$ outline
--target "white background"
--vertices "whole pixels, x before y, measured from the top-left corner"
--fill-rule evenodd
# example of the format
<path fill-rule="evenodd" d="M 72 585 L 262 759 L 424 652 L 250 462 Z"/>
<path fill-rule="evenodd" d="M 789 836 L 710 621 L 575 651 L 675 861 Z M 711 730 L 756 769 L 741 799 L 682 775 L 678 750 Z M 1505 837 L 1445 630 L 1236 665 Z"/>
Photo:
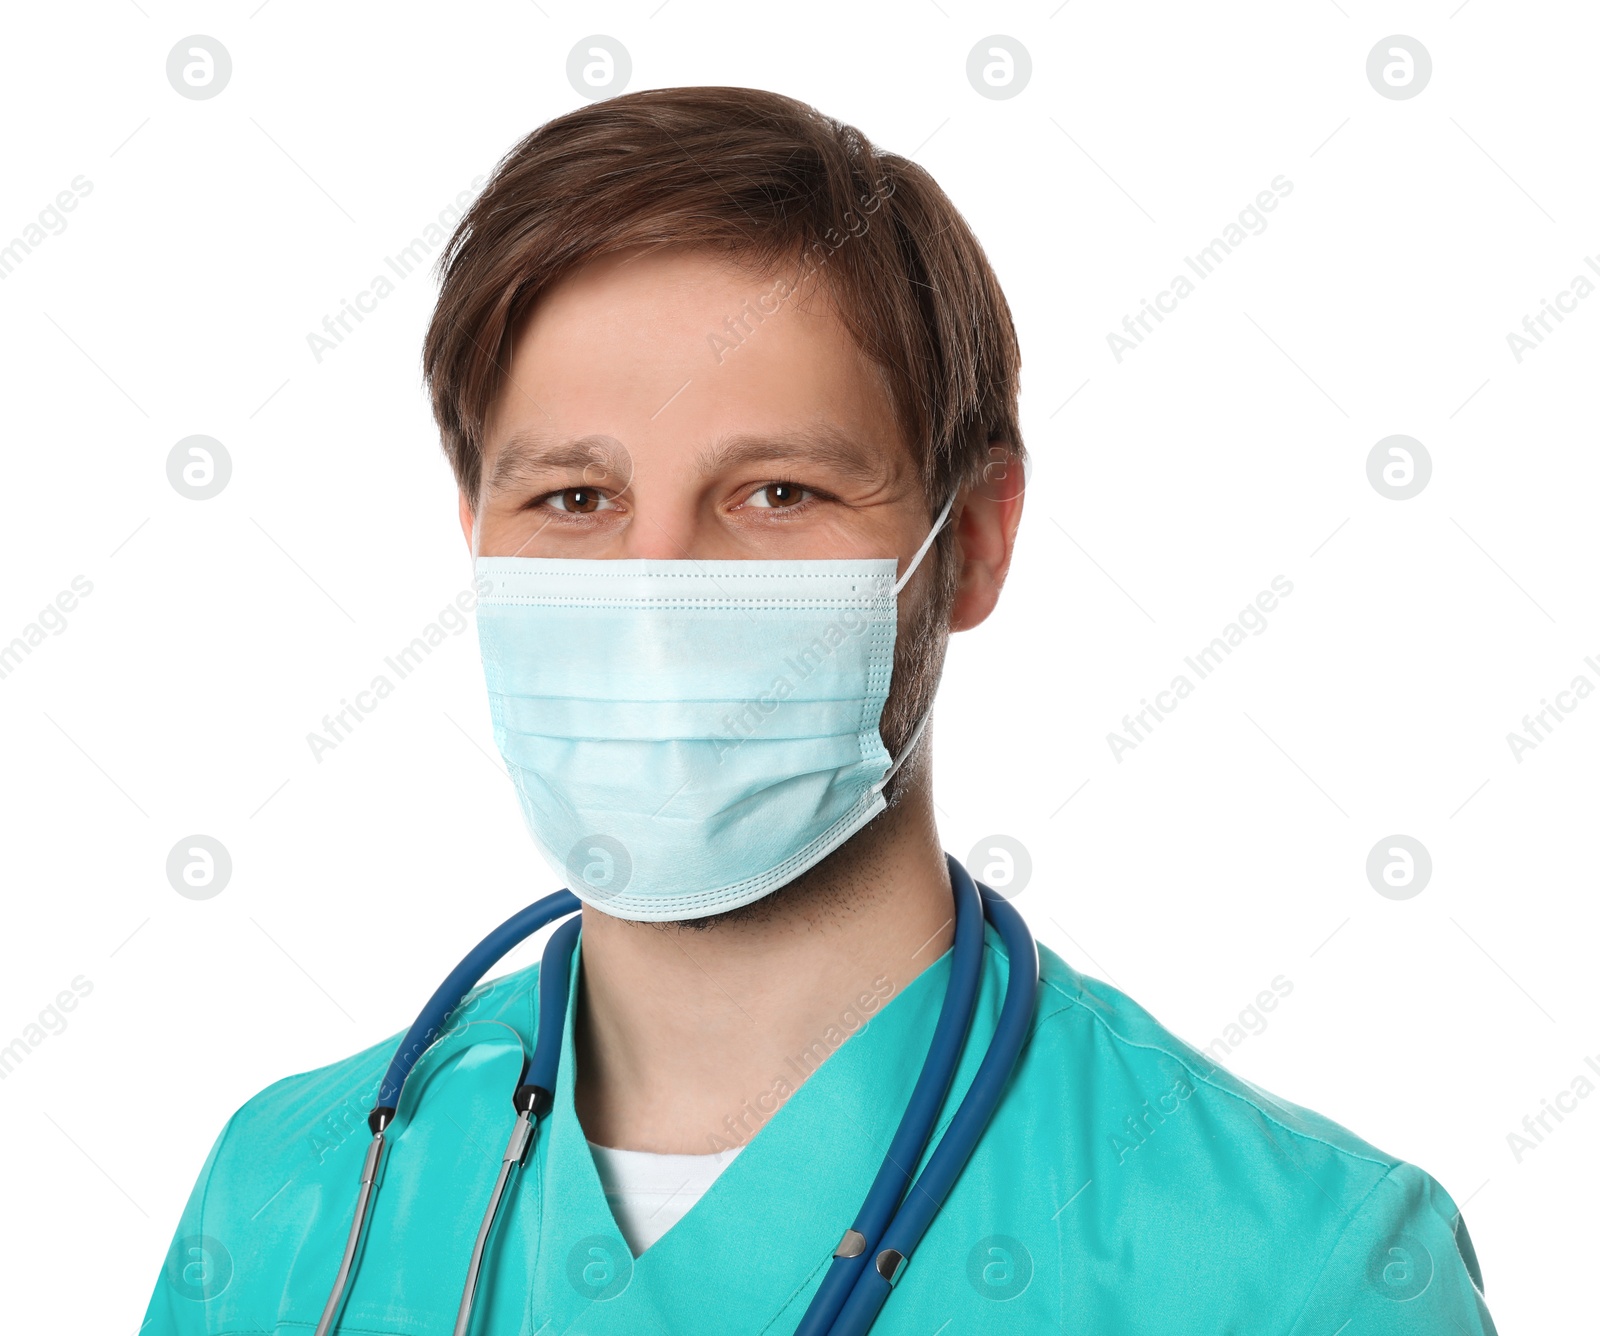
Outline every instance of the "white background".
<path fill-rule="evenodd" d="M 227 1116 L 257 1088 L 400 1030 L 447 967 L 494 921 L 558 883 L 533 854 L 493 747 L 473 633 L 451 639 L 320 764 L 305 739 L 467 584 L 469 566 L 417 368 L 433 280 L 415 274 L 319 363 L 306 338 L 534 125 L 579 104 L 565 62 L 579 38 L 609 33 L 632 54 L 632 87 L 744 83 L 798 95 L 928 167 L 975 226 L 1009 294 L 1024 349 L 1023 424 L 1034 467 L 1012 581 L 998 615 L 954 645 L 935 727 L 945 844 L 959 856 L 997 832 L 1023 841 L 1034 869 L 1017 902 L 1044 943 L 1133 995 L 1185 1038 L 1205 1046 L 1278 974 L 1294 991 L 1228 1065 L 1430 1171 L 1464 1207 L 1502 1331 L 1551 1331 L 1591 1316 L 1600 1098 L 1587 1098 L 1518 1162 L 1506 1138 L 1600 1054 L 1593 824 L 1599 696 L 1518 762 L 1505 737 L 1597 657 L 1594 376 L 1600 299 L 1587 300 L 1518 364 L 1505 338 L 1600 253 L 1595 161 L 1597 14 L 1581 3 L 984 4 L 752 4 L 190 5 L 107 3 L 12 10 L 0 70 L 6 137 L 0 243 L 17 235 L 79 174 L 93 190 L 0 284 L 0 347 L 8 416 L 0 506 L 0 643 L 82 575 L 94 590 L 0 686 L 5 929 L 0 952 L 0 1046 L 81 975 L 93 992 L 0 1083 L 7 1330 L 135 1331 L 192 1177 Z M 1294 594 L 1139 747 L 1116 760 L 1106 737 L 1279 574 Z M 1120 364 L 1105 339 L 1280 174 L 1294 185 L 1268 221 Z M 215 500 L 186 500 L 166 480 L 168 451 L 196 432 L 224 442 L 234 476 Z M 1028 47 L 1033 79 L 1017 98 L 990 101 L 967 83 L 967 52 L 997 31 Z M 1414 100 L 1381 98 L 1365 77 L 1368 50 L 1397 32 L 1428 47 L 1434 75 Z M 169 50 L 199 32 L 232 53 L 232 82 L 210 101 L 180 98 L 164 74 Z M 1381 898 L 1364 873 L 1369 849 L 1398 832 L 1428 847 L 1434 875 L 1414 899 Z M 1365 475 L 1373 443 L 1400 432 L 1424 442 L 1434 475 L 1414 500 L 1384 498 Z M 195 832 L 221 840 L 234 861 L 226 890 L 203 902 L 173 892 L 167 853 Z"/>

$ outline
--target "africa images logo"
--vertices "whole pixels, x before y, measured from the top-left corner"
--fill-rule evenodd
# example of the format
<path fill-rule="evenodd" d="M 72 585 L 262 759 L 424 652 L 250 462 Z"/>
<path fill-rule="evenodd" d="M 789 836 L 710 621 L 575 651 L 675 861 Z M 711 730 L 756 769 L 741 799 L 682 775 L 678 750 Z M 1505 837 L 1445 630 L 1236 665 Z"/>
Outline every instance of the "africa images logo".
<path fill-rule="evenodd" d="M 825 627 L 810 643 L 782 663 L 789 673 L 780 673 L 769 690 L 756 699 L 745 702 L 743 708 L 724 716 L 721 733 L 713 737 L 719 764 L 730 754 L 759 732 L 764 724 L 807 678 L 817 671 L 849 637 L 859 636 L 868 629 L 871 620 L 862 612 L 848 608 Z"/>

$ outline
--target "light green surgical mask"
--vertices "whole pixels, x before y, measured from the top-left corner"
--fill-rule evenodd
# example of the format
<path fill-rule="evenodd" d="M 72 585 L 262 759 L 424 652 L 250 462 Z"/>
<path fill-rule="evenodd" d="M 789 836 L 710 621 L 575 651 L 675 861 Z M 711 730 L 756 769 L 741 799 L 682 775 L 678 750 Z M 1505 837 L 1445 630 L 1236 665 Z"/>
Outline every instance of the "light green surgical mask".
<path fill-rule="evenodd" d="M 919 739 L 925 716 L 893 762 L 878 732 L 893 669 L 897 599 L 949 516 L 948 502 L 899 581 L 893 559 L 768 561 L 609 560 L 479 557 L 477 620 L 495 733 L 535 843 L 580 899 L 611 915 L 639 921 L 681 921 L 729 910 L 761 898 L 815 865 L 885 808 L 884 785 Z"/>

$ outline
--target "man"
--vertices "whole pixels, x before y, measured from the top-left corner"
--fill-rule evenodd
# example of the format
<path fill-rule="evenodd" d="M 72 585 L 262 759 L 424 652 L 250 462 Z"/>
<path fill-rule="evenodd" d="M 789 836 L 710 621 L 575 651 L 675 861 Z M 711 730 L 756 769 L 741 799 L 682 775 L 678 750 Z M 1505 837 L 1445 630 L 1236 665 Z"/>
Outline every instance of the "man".
<path fill-rule="evenodd" d="M 510 152 L 448 247 L 424 364 L 480 579 L 480 631 L 497 733 L 535 841 L 584 901 L 581 949 L 541 1001 L 536 968 L 496 980 L 470 996 L 397 1093 L 377 1081 L 398 1039 L 263 1090 L 230 1120 L 202 1173 L 151 1306 L 146 1332 L 451 1332 L 541 1012 L 567 998 L 552 1104 L 494 1223 L 470 1323 L 476 1333 L 792 1332 L 800 1326 L 911 1099 L 952 975 L 960 878 L 941 856 L 932 809 L 928 719 L 948 633 L 978 626 L 997 604 L 1022 510 L 1017 347 L 1005 299 L 971 231 L 925 172 L 795 101 L 747 89 L 639 92 L 550 122 Z M 1466 1227 L 1437 1182 L 1314 1114 L 1269 1096 L 1216 1067 L 1116 991 L 1044 952 L 1026 1046 L 975 1149 L 872 1327 L 875 1332 L 1492 1333 Z M 990 927 L 970 1029 L 930 1144 L 939 1144 L 999 1025 L 1011 959 Z M 364 1232 L 351 1236 L 365 1153 L 377 1186 Z M 371 1104 L 388 1148 L 374 1162 L 358 1123 Z M 348 1288 L 328 1303 L 350 1237 Z"/>

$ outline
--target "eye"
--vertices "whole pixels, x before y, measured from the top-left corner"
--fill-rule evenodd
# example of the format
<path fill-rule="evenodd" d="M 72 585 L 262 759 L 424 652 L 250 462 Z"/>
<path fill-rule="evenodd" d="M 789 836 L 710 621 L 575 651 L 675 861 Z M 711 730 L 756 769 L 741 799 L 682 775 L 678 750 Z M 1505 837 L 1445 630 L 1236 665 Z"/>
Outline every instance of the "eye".
<path fill-rule="evenodd" d="M 780 509 L 792 508 L 813 494 L 810 490 L 796 484 L 785 482 L 774 482 L 757 489 L 744 503 L 755 508 Z"/>
<path fill-rule="evenodd" d="M 589 515 L 598 511 L 615 508 L 615 502 L 597 489 L 590 487 L 573 487 L 550 493 L 541 502 L 565 513 Z"/>

